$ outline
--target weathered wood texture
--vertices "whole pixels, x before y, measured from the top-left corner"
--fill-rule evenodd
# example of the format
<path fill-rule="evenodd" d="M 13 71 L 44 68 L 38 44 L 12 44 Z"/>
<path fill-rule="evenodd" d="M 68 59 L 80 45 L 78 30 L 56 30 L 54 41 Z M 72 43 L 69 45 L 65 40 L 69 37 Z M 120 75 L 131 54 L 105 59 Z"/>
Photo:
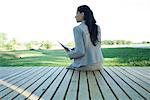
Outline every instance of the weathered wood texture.
<path fill-rule="evenodd" d="M 0 68 L 0 81 L 0 100 L 12 100 L 10 99 L 19 100 L 51 100 L 49 99 L 56 100 L 95 100 L 131 100 L 129 99 L 138 100 L 150 100 L 150 67 L 143 67 L 145 68 L 139 67 L 104 67 L 103 70 L 99 71 L 80 71 L 68 70 L 64 68 L 66 67 L 39 67 L 21 68 L 17 68 L 9 67 L 8 70 L 5 66 L 5 69 Z M 10 71 L 11 72 L 4 75 L 4 70 L 8 72 Z"/>

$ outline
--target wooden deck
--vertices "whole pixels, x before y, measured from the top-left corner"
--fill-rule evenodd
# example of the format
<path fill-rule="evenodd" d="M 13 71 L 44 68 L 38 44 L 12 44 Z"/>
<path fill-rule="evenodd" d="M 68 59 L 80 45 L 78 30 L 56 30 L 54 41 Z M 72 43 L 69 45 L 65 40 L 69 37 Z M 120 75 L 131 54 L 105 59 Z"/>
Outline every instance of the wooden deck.
<path fill-rule="evenodd" d="M 150 100 L 150 67 L 131 67 L 133 68 L 127 67 L 104 67 L 104 69 L 100 71 L 93 71 L 89 72 L 68 70 L 63 67 L 44 67 L 22 68 L 9 68 L 5 67 L 5 68 L 0 67 L 0 100 L 8 100 L 12 99 L 17 100 L 25 100 L 23 99 L 32 100 L 51 100 L 49 99 L 58 100 L 64 100 L 62 99 L 69 100 L 115 100 L 131 100 L 129 99 L 138 100 Z M 5 69 L 5 74 L 4 72 Z"/>

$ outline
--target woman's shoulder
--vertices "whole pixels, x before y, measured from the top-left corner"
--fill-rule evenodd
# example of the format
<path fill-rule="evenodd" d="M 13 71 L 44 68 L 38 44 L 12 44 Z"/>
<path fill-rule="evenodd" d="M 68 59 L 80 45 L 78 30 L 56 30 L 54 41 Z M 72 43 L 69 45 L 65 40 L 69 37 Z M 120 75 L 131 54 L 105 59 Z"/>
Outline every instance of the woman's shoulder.
<path fill-rule="evenodd" d="M 81 31 L 82 31 L 82 27 L 81 24 L 79 25 L 74 27 L 73 30 L 76 31 L 74 30 Z"/>
<path fill-rule="evenodd" d="M 84 23 L 83 23 L 79 24 L 79 25 L 74 27 L 74 29 L 80 30 L 80 31 L 84 32 L 88 30 L 88 28 L 86 24 Z"/>

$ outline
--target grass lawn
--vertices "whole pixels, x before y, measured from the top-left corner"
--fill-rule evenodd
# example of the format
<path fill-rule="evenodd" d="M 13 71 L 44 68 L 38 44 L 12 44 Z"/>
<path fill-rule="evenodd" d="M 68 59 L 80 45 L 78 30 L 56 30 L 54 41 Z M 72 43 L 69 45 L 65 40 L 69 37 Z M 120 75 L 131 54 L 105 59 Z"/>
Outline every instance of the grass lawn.
<path fill-rule="evenodd" d="M 43 66 L 68 66 L 72 62 L 68 57 L 64 50 L 18 50 L 14 51 L 0 51 L 0 65 L 1 67 L 6 66 Z M 150 66 L 150 49 L 134 48 L 102 48 L 102 50 L 104 57 L 104 66 Z"/>

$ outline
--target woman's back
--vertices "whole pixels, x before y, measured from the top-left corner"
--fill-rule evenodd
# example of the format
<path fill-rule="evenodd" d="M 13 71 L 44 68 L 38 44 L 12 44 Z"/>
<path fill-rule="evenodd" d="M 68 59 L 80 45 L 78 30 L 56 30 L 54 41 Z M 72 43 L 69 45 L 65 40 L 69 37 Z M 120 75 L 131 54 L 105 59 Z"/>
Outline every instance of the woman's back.
<path fill-rule="evenodd" d="M 93 13 L 91 9 L 87 6 L 86 5 L 82 5 L 77 8 L 77 12 L 75 17 L 77 22 L 81 22 L 81 24 L 73 28 L 75 29 L 73 29 L 75 44 L 75 49 L 71 51 L 68 52 L 69 57 L 74 60 L 72 64 L 67 68 L 70 69 L 88 69 L 86 68 L 93 70 L 90 68 L 100 69 L 100 66 L 102 66 L 103 60 L 103 56 L 101 50 L 99 41 L 101 41 L 100 37 L 101 35 L 100 27 L 96 25 L 96 21 L 93 15 Z"/>
<path fill-rule="evenodd" d="M 73 36 L 75 36 L 75 42 L 76 40 L 78 41 L 83 40 L 83 48 L 84 49 L 80 48 L 82 44 L 80 41 L 79 45 L 81 45 L 77 47 L 76 45 L 75 49 L 77 49 L 76 52 L 84 52 L 84 56 L 79 57 L 78 59 L 74 59 L 74 64 L 73 62 L 72 66 L 75 67 L 85 66 L 93 64 L 100 62 L 102 63 L 103 62 L 103 58 L 100 46 L 100 42 L 99 44 L 98 42 L 96 46 L 93 45 L 91 41 L 90 36 L 88 29 L 88 28 L 85 23 L 84 20 L 80 25 L 75 27 L 76 28 L 75 32 L 76 30 L 78 31 L 73 34 L 77 34 Z M 79 39 L 77 36 L 77 35 L 81 35 Z M 98 34 L 100 35 L 100 30 Z"/>

